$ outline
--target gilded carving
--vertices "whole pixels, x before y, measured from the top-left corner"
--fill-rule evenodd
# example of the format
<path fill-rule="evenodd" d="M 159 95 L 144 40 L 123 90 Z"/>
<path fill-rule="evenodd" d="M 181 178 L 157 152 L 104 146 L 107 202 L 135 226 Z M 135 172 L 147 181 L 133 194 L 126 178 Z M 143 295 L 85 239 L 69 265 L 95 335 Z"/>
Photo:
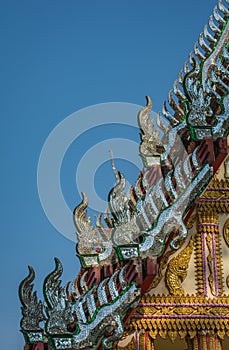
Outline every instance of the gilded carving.
<path fill-rule="evenodd" d="M 200 212 L 207 213 L 212 210 L 216 213 L 228 213 L 229 211 L 229 179 L 221 179 L 223 180 L 214 179 L 209 185 L 202 195 L 201 196 L 198 206 L 198 211 Z"/>
<path fill-rule="evenodd" d="M 191 229 L 194 225 L 196 223 L 197 215 L 195 214 L 193 214 L 188 220 L 186 224 L 186 228 L 189 229 Z"/>
<path fill-rule="evenodd" d="M 150 167 L 155 163 L 155 159 L 159 159 L 161 152 L 159 152 L 159 149 L 164 148 L 160 139 L 160 133 L 158 129 L 154 125 L 154 121 L 150 119 L 150 115 L 152 108 L 152 102 L 149 96 L 147 96 L 147 105 L 139 112 L 138 119 L 139 127 L 140 125 L 141 135 L 140 154 L 146 167 Z"/>
<path fill-rule="evenodd" d="M 229 247 L 229 218 L 228 218 L 225 223 L 224 226 L 223 231 L 223 235 L 226 243 Z"/>
<path fill-rule="evenodd" d="M 214 225 L 218 225 L 218 215 L 214 210 L 214 208 L 211 209 L 213 210 L 206 212 L 199 212 L 198 214 L 199 224 L 202 225 L 202 232 L 208 232 L 206 233 L 214 232 Z"/>
<path fill-rule="evenodd" d="M 168 335 L 171 341 L 174 342 L 176 339 L 178 335 L 178 332 L 176 331 L 170 330 L 169 332 L 168 330 Z"/>
<path fill-rule="evenodd" d="M 170 255 L 174 254 L 174 250 L 170 250 L 164 254 L 160 261 L 159 266 L 158 273 L 156 278 L 154 278 L 147 291 L 150 291 L 151 289 L 156 287 L 160 282 L 163 276 L 162 271 L 166 268 Z"/>
<path fill-rule="evenodd" d="M 179 314 L 181 315 L 185 313 L 185 314 L 189 315 L 190 314 L 194 314 L 192 313 L 196 310 L 192 307 L 180 307 L 179 309 L 179 307 L 175 309 L 174 312 L 179 315 Z"/>
<path fill-rule="evenodd" d="M 229 157 L 225 160 L 224 165 L 225 172 L 224 175 L 227 180 L 229 177 Z"/>
<path fill-rule="evenodd" d="M 182 339 L 188 337 L 194 347 L 197 340 L 196 338 L 200 330 L 204 330 L 215 335 L 215 344 L 217 344 L 217 349 L 220 349 L 220 340 L 229 335 L 229 296 L 224 295 L 217 298 L 207 298 L 202 295 L 194 295 L 180 296 L 179 300 L 176 296 L 169 296 L 161 295 L 147 296 L 143 297 L 139 306 L 132 315 L 129 324 L 126 325 L 126 331 L 131 331 L 138 330 L 149 334 L 153 340 L 158 336 L 159 336 L 165 339 L 168 337 L 173 341 L 178 336 Z M 152 318 L 151 308 L 157 311 Z M 204 338 L 200 340 L 204 345 L 205 341 Z M 139 313 L 139 309 L 141 309 L 141 313 Z"/>
<path fill-rule="evenodd" d="M 220 236 L 219 234 L 218 227 L 217 227 L 214 235 L 215 243 L 215 250 L 216 266 L 218 278 L 218 296 L 223 294 L 224 293 L 223 274 L 223 270 L 222 266 L 223 264 L 222 253 Z"/>
<path fill-rule="evenodd" d="M 220 306 L 218 307 L 210 308 L 209 311 L 211 314 L 218 315 L 229 315 L 229 308 L 221 307 Z"/>
<path fill-rule="evenodd" d="M 181 284 L 187 276 L 188 268 L 189 263 L 193 249 L 193 240 L 191 239 L 189 243 L 176 257 L 172 258 L 168 264 L 168 265 L 165 276 L 165 282 L 170 294 L 172 295 L 181 296 L 179 295 L 184 295 L 185 292 Z"/>
<path fill-rule="evenodd" d="M 198 294 L 203 294 L 204 292 L 203 270 L 202 265 L 202 249 L 201 236 L 201 232 L 198 232 L 195 236 L 195 267 L 196 265 L 195 277 L 197 284 L 197 290 Z"/>
<path fill-rule="evenodd" d="M 206 242 L 208 249 L 209 253 L 207 257 L 207 260 L 210 273 L 208 277 L 208 280 L 210 288 L 212 295 L 216 296 L 214 280 L 213 273 L 213 263 L 212 246 L 212 238 L 210 234 L 209 234 L 207 235 L 206 236 Z"/>
<path fill-rule="evenodd" d="M 223 236 L 226 243 L 229 248 L 229 218 L 228 218 L 225 223 L 223 229 Z M 229 289 L 229 274 L 226 278 L 226 284 Z"/>
<path fill-rule="evenodd" d="M 197 288 L 199 294 L 207 293 L 206 266 L 207 263 L 209 271 L 208 281 L 211 292 L 213 296 L 218 296 L 224 292 L 223 283 L 222 257 L 221 248 L 221 244 L 219 234 L 219 219 L 218 208 L 216 211 L 215 208 L 218 205 L 217 202 L 214 206 L 213 203 L 210 211 L 204 212 L 198 211 L 199 227 L 198 232 L 196 236 L 195 243 L 195 254 L 196 272 Z M 207 253 L 204 241 L 206 242 L 207 249 L 209 254 L 206 256 Z"/>

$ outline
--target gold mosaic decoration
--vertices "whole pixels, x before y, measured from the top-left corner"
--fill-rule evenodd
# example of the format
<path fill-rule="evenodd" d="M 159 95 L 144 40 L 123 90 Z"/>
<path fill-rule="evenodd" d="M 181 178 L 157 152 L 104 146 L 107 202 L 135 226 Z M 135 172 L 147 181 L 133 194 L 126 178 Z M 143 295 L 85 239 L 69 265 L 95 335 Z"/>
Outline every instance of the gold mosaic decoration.
<path fill-rule="evenodd" d="M 176 295 L 180 296 L 185 294 L 185 292 L 181 284 L 187 276 L 188 268 L 189 263 L 193 249 L 193 241 L 192 238 L 186 248 L 183 249 L 178 255 L 171 259 L 168 265 L 165 276 L 165 283 L 171 295 Z"/>
<path fill-rule="evenodd" d="M 195 295 L 179 297 L 166 296 L 162 295 L 152 296 L 148 295 L 142 299 L 142 302 L 136 310 L 135 314 L 132 315 L 131 322 L 127 327 L 126 330 L 132 331 L 137 329 L 140 330 L 149 331 L 150 336 L 155 340 L 158 335 L 165 339 L 168 336 L 173 342 L 178 336 L 182 339 L 188 336 L 192 339 L 197 335 L 200 330 L 205 330 L 211 333 L 217 334 L 220 339 L 222 339 L 226 336 L 229 336 L 229 326 L 228 322 L 229 318 L 229 296 L 225 296 L 213 299 Z"/>
<path fill-rule="evenodd" d="M 221 244 L 219 232 L 219 214 L 229 213 L 229 180 L 220 180 L 214 179 L 203 194 L 197 207 L 196 213 L 188 220 L 187 225 L 190 230 L 197 221 L 197 232 L 184 249 L 169 261 L 171 253 L 169 250 L 160 261 L 158 277 L 150 287 L 156 287 L 165 275 L 165 283 L 170 295 L 145 295 L 137 308 L 132 314 L 126 327 L 126 332 L 139 332 L 139 350 L 148 350 L 148 345 L 150 350 L 154 349 L 153 340 L 159 336 L 165 339 L 169 338 L 173 342 L 178 338 L 186 340 L 188 350 L 207 349 L 222 350 L 222 341 L 225 337 L 229 337 L 229 295 L 224 294 Z M 196 295 L 186 295 L 181 283 L 187 275 L 189 262 L 194 249 L 196 290 Z M 227 219 L 223 229 L 223 235 L 229 248 L 229 219 Z M 147 334 L 148 343 L 144 339 L 143 334 Z M 208 291 L 212 292 L 212 297 L 206 295 Z M 227 276 L 227 284 L 229 289 L 229 276 Z M 209 289 L 203 284 L 207 284 Z M 216 288 L 218 293 L 216 298 Z"/>
<path fill-rule="evenodd" d="M 203 271 L 202 260 L 202 247 L 201 236 L 201 232 L 197 232 L 195 236 L 195 267 L 196 267 L 195 271 L 196 289 L 197 294 L 201 294 L 200 295 L 204 293 Z"/>
<path fill-rule="evenodd" d="M 205 269 L 204 265 L 205 265 L 202 247 L 204 243 L 201 239 L 202 235 L 204 235 L 206 244 L 206 262 L 208 266 L 209 272 L 208 281 L 211 292 L 213 296 L 221 295 L 224 291 L 223 284 L 223 279 L 222 256 L 221 247 L 219 235 L 219 214 L 216 212 L 214 212 L 214 207 L 212 207 L 212 212 L 204 213 L 206 212 L 198 212 L 199 225 L 198 232 L 196 236 L 197 240 L 195 253 L 196 271 L 197 288 L 199 293 L 204 293 L 204 289 L 203 280 L 204 282 L 203 274 Z M 217 292 L 216 289 L 216 284 L 217 286 Z"/>
<path fill-rule="evenodd" d="M 229 179 L 222 180 L 214 179 L 202 195 L 198 204 L 198 211 L 207 212 L 212 211 L 214 208 L 214 212 L 221 213 L 229 213 Z"/>
<path fill-rule="evenodd" d="M 224 239 L 226 243 L 228 246 L 229 248 L 229 218 L 228 218 L 225 223 L 224 225 L 223 232 Z"/>
<path fill-rule="evenodd" d="M 223 280 L 223 263 L 222 254 L 221 243 L 219 233 L 219 229 L 218 227 L 215 236 L 215 251 L 216 261 L 218 280 L 218 287 L 219 295 L 221 295 L 224 293 Z"/>
<path fill-rule="evenodd" d="M 223 229 L 223 236 L 226 243 L 229 248 L 229 218 L 228 218 L 225 223 Z M 229 289 L 229 274 L 226 278 L 226 284 Z"/>
<path fill-rule="evenodd" d="M 215 297 L 216 295 L 214 285 L 213 268 L 213 262 L 212 245 L 212 238 L 210 234 L 207 234 L 205 238 L 209 253 L 207 257 L 208 266 L 210 273 L 208 277 L 209 287 L 210 285 L 211 292 Z"/>
<path fill-rule="evenodd" d="M 197 216 L 198 215 L 195 214 L 191 215 L 186 224 L 186 228 L 189 229 L 191 229 L 194 225 L 196 222 Z"/>

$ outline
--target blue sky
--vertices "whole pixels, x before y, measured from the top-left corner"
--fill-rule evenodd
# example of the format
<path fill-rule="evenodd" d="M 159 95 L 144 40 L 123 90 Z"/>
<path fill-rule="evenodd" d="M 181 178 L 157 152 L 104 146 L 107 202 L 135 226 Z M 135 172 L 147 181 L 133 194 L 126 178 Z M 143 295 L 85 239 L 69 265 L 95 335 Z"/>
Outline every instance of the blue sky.
<path fill-rule="evenodd" d="M 20 306 L 17 294 L 18 285 L 27 274 L 27 264 L 33 265 L 37 276 L 35 284 L 39 296 L 44 277 L 53 269 L 55 255 L 61 260 L 64 266 L 63 282 L 73 279 L 79 270 L 79 264 L 75 256 L 75 244 L 58 233 L 48 220 L 43 210 L 39 199 L 37 187 L 37 167 L 40 153 L 44 143 L 51 131 L 63 120 L 72 113 L 86 107 L 97 104 L 111 102 L 119 102 L 143 105 L 145 101 L 145 95 L 150 95 L 153 101 L 154 110 L 159 111 L 182 66 L 204 26 L 216 2 L 212 0 L 136 1 L 119 0 L 113 1 L 106 0 L 26 1 L 1 1 L 0 4 L 1 62 L 0 66 L 1 126 L 1 195 L 1 235 L 2 239 L 1 250 L 0 322 L 1 326 L 1 347 L 10 350 L 22 350 L 24 342 L 19 330 Z M 96 131 L 94 129 L 85 134 L 73 146 L 66 155 L 61 172 L 61 183 L 66 200 L 71 210 L 81 200 L 75 186 L 75 170 L 81 155 L 93 142 L 97 143 L 105 137 L 125 137 L 126 132 L 135 142 L 139 140 L 138 132 L 134 129 L 115 126 L 111 131 L 104 126 Z M 105 198 L 105 194 L 112 185 L 113 175 L 108 164 L 103 163 L 95 176 L 96 185 L 100 195 Z M 125 161 L 118 161 L 118 166 L 130 171 L 130 180 L 136 175 L 136 168 Z"/>

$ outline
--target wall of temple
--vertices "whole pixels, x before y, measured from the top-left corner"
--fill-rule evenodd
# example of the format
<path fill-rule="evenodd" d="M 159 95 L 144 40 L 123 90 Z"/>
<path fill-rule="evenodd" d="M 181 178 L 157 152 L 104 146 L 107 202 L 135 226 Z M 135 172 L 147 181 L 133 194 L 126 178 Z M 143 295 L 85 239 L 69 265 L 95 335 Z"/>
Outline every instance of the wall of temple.
<path fill-rule="evenodd" d="M 171 254 L 169 246 L 161 260 L 159 270 L 159 276 L 153 283 L 147 295 L 143 297 L 141 302 L 131 315 L 126 328 L 126 337 L 118 344 L 117 349 L 161 350 L 169 349 L 184 350 L 229 350 L 229 232 L 229 182 L 227 170 L 227 158 L 202 196 L 195 210 L 187 222 L 188 234 L 185 242 L 175 254 Z"/>

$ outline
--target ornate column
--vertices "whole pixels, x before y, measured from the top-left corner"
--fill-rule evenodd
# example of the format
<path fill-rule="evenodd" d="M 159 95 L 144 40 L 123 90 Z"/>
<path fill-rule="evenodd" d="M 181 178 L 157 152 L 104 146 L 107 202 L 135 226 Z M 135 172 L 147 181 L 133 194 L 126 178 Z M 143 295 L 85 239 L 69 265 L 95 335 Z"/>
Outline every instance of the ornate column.
<path fill-rule="evenodd" d="M 197 268 L 196 272 L 197 288 L 197 293 L 202 294 L 206 297 L 219 297 L 223 292 L 222 265 L 222 258 L 220 245 L 219 232 L 219 214 L 215 211 L 210 212 L 202 211 L 198 211 L 198 218 L 199 219 L 198 226 L 198 232 L 196 236 L 197 244 L 196 243 L 195 259 Z"/>
<path fill-rule="evenodd" d="M 220 297 L 224 291 L 223 289 L 222 258 L 220 246 L 219 231 L 219 215 L 212 207 L 213 211 L 198 211 L 198 231 L 196 235 L 195 256 L 196 268 L 197 293 L 205 297 L 205 298 Z M 202 329 L 200 328 L 193 339 L 186 338 L 188 350 L 222 350 L 222 342 L 217 334 L 213 322 L 211 330 L 207 330 L 204 325 Z"/>
<path fill-rule="evenodd" d="M 140 333 L 139 342 L 139 350 L 155 350 L 153 340 L 150 336 L 149 332 L 147 331 L 143 331 Z"/>
<path fill-rule="evenodd" d="M 202 333 L 198 333 L 193 339 L 186 339 L 188 347 L 188 350 L 222 350 L 222 342 L 216 334 L 205 332 Z"/>

